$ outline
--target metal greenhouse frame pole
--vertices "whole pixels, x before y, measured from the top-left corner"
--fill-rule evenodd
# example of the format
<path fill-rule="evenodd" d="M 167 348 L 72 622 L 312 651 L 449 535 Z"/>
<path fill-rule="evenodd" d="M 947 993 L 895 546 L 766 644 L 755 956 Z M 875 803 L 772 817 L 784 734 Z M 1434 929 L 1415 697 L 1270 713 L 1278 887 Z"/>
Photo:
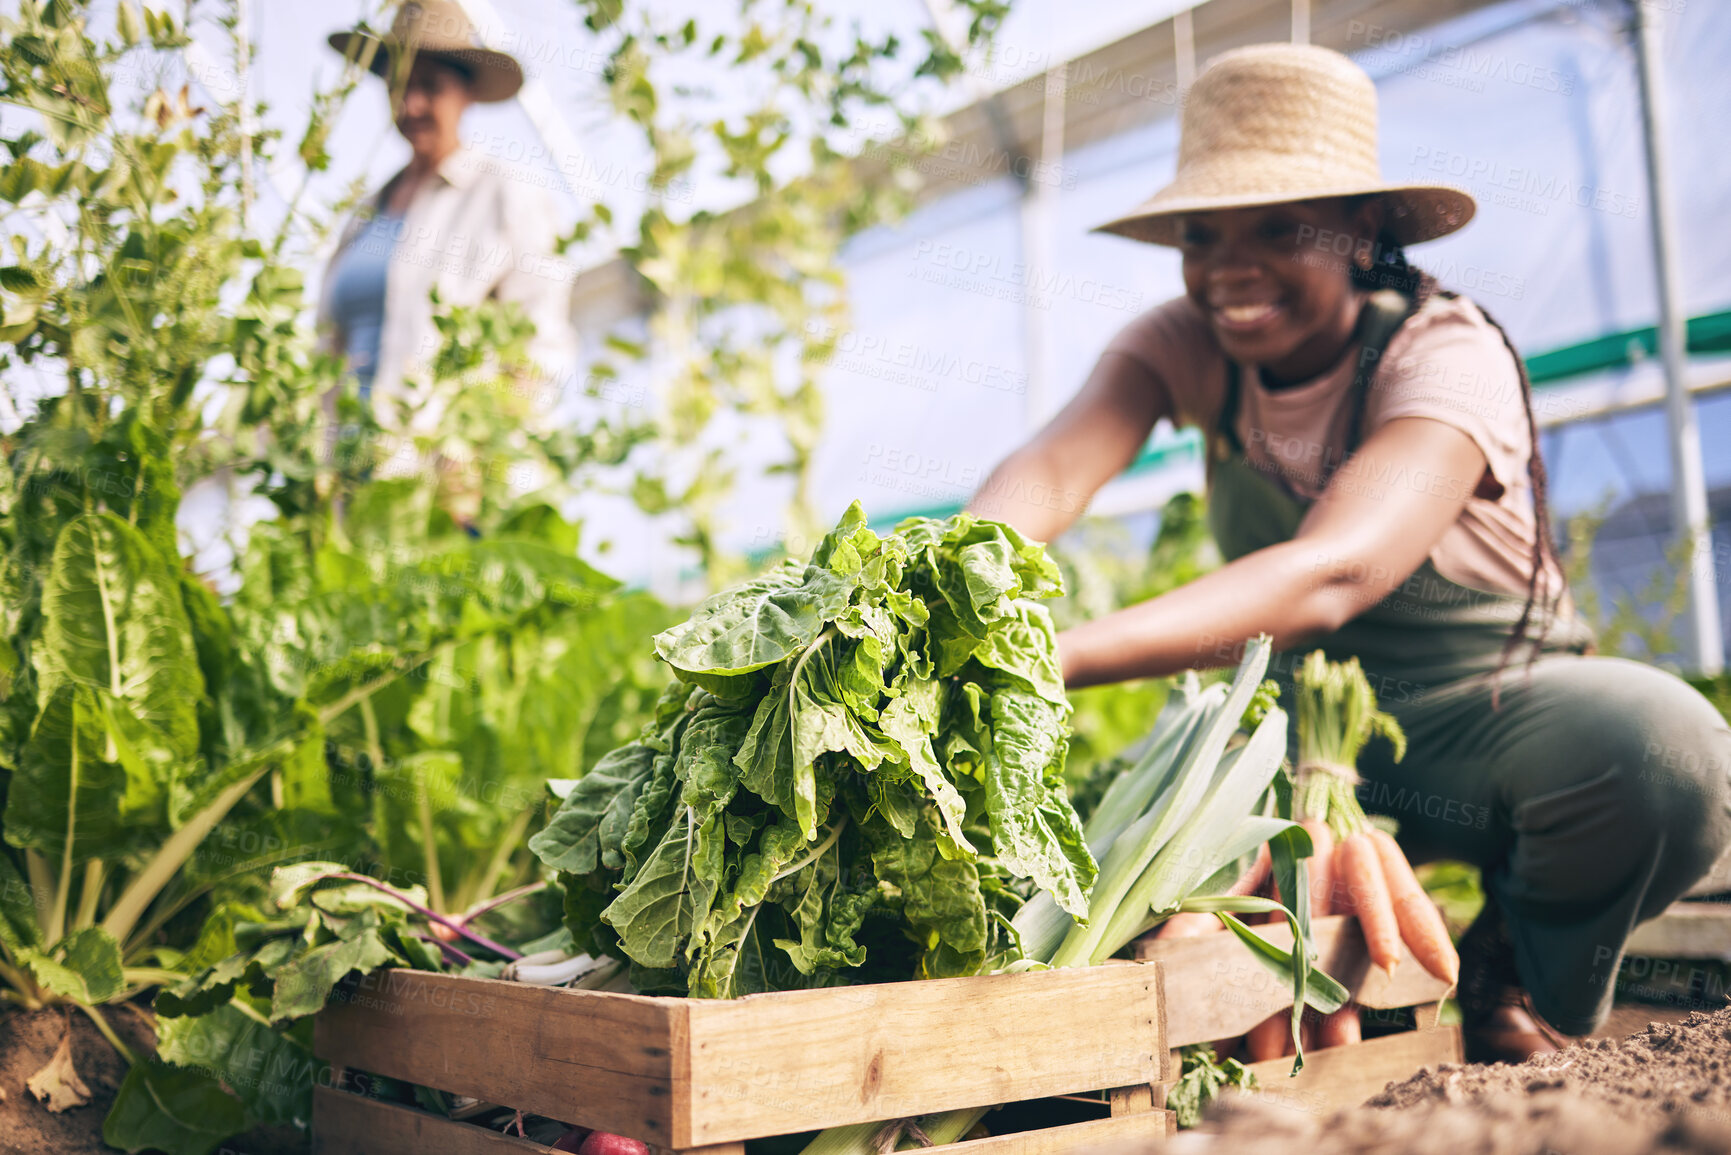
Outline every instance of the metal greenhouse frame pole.
<path fill-rule="evenodd" d="M 1723 640 L 1700 437 L 1686 378 L 1686 328 L 1663 137 L 1664 117 L 1659 15 L 1655 7 L 1639 0 L 1631 0 L 1631 21 L 1639 78 L 1653 252 L 1659 307 L 1659 343 L 1666 386 L 1666 408 L 1672 470 L 1671 511 L 1673 528 L 1687 548 L 1689 602 L 1685 656 L 1703 674 L 1718 674 L 1723 668 Z"/>

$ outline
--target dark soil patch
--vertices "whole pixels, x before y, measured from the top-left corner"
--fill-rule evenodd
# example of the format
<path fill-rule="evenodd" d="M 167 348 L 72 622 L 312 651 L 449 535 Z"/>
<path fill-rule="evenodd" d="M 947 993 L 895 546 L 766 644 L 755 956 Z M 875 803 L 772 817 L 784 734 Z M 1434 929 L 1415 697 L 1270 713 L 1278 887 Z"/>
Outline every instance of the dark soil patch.
<path fill-rule="evenodd" d="M 1731 1152 L 1731 1011 L 1691 1014 L 1680 1023 L 1658 1023 L 1620 1040 L 1597 1038 L 1520 1065 L 1469 1066 L 1445 1064 L 1390 1087 L 1363 1106 L 1320 1119 L 1249 1097 L 1232 1098 L 1198 1131 L 1182 1137 L 1169 1150 L 1174 1155 L 1197 1153 L 1343 1155 L 1396 1151 L 1419 1155 L 1550 1153 L 1557 1155 L 1623 1155 Z"/>
<path fill-rule="evenodd" d="M 18 1011 L 0 1013 L 0 1141 L 0 1149 L 9 1152 L 77 1152 L 105 1150 L 100 1137 L 102 1119 L 126 1072 L 126 1064 L 82 1012 L 50 1010 L 30 1012 Z M 67 1027 L 71 1029 L 73 1064 L 91 1093 L 92 1103 L 58 1114 L 49 1113 L 26 1089 L 26 1081 L 51 1060 Z M 142 1025 L 129 1011 L 109 1016 L 119 1035 L 131 1045 L 149 1038 Z"/>
<path fill-rule="evenodd" d="M 83 1013 L 73 1010 L 0 1010 L 0 1154 L 9 1155 L 116 1155 L 101 1139 L 103 1120 L 126 1073 L 126 1064 Z M 71 1030 L 73 1063 L 91 1095 L 90 1104 L 58 1114 L 50 1113 L 29 1093 L 25 1082 L 50 1060 L 67 1028 Z M 218 1149 L 218 1155 L 305 1155 L 309 1148 L 308 1135 L 287 1127 L 264 1128 L 231 1139 Z M 153 1046 L 152 1034 L 140 1016 L 127 1007 L 103 1009 L 107 1020 L 127 1045 L 143 1053 Z"/>

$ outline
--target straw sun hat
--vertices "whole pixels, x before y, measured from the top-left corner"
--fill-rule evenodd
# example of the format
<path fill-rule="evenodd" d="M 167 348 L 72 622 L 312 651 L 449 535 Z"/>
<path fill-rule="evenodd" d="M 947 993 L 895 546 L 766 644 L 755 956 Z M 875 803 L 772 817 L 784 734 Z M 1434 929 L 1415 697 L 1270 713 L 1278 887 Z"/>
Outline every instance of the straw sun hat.
<path fill-rule="evenodd" d="M 1155 244 L 1177 245 L 1179 214 L 1284 203 L 1320 198 L 1379 194 L 1389 206 L 1385 227 L 1402 245 L 1430 240 L 1459 229 L 1473 217 L 1476 205 L 1470 194 L 1447 185 L 1387 183 L 1381 175 L 1377 150 L 1377 101 L 1375 87 L 1364 71 L 1342 54 L 1315 46 L 1270 44 L 1237 49 L 1217 57 L 1190 88 L 1182 115 L 1177 171 L 1174 180 L 1131 213 L 1096 229 Z"/>
<path fill-rule="evenodd" d="M 362 26 L 352 31 L 332 33 L 327 39 L 331 47 L 353 60 L 368 60 L 370 70 L 390 82 L 393 67 L 400 69 L 396 77 L 403 78 L 417 53 L 452 63 L 470 76 L 472 98 L 478 102 L 496 102 L 512 98 L 523 85 L 524 75 L 519 63 L 507 54 L 480 47 L 477 31 L 462 7 L 453 0 L 409 0 L 398 9 L 389 32 L 381 36 Z"/>

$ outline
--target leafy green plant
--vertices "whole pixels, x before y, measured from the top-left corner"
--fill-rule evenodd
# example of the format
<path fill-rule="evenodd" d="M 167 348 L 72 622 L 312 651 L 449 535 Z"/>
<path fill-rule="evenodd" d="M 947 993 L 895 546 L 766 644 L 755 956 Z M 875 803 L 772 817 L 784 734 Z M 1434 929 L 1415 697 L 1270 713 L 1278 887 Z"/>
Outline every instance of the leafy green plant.
<path fill-rule="evenodd" d="M 1177 1126 L 1181 1129 L 1193 1128 L 1200 1123 L 1208 1107 L 1228 1087 L 1254 1091 L 1257 1087 L 1256 1075 L 1237 1059 L 1229 1058 L 1221 1062 L 1209 1044 L 1195 1044 L 1180 1049 L 1180 1072 L 1178 1080 L 1167 1094 L 1166 1107 L 1175 1113 Z"/>
<path fill-rule="evenodd" d="M 132 1053 L 109 1028 L 103 1009 L 219 960 L 268 931 L 266 877 L 274 864 L 316 856 L 432 890 L 462 918 L 535 873 L 522 839 L 544 808 L 541 783 L 549 773 L 573 775 L 635 728 L 656 691 L 636 642 L 666 621 L 664 611 L 577 560 L 577 531 L 551 504 L 585 465 L 618 460 L 629 434 L 603 427 L 539 434 L 511 426 L 508 399 L 521 377 L 522 322 L 499 307 L 439 311 L 442 346 L 423 384 L 453 396 L 453 426 L 410 448 L 432 464 L 409 478 L 380 477 L 381 438 L 334 362 L 315 353 L 300 274 L 243 230 L 248 156 L 263 158 L 267 137 L 246 135 L 238 107 L 202 109 L 160 90 L 131 111 L 111 100 L 113 76 L 129 55 L 178 51 L 186 37 L 179 21 L 127 4 L 109 40 L 93 34 L 83 4 L 29 0 L 0 22 L 6 41 L 0 98 L 31 111 L 35 126 L 12 134 L 0 200 L 34 228 L 16 233 L 0 281 L 0 368 L 24 424 L 6 438 L 0 476 L 0 602 L 8 637 L 0 652 L 0 995 L 25 1008 L 68 1003 L 85 1010 L 133 1065 L 110 1114 L 106 1137 L 117 1146 L 199 1152 L 254 1122 L 288 1120 L 294 1105 L 188 1059 L 187 1038 L 279 1049 L 283 1063 L 307 1061 L 302 1036 L 265 1030 L 243 991 L 195 1026 L 164 1026 L 160 1059 Z M 234 591 L 224 597 L 183 562 L 175 520 L 183 487 L 220 469 L 276 511 L 235 543 Z"/>
<path fill-rule="evenodd" d="M 572 935 L 584 949 L 627 957 L 636 987 L 727 998 L 767 988 L 858 980 L 857 967 L 886 978 L 975 973 L 990 957 L 1020 954 L 1005 925 L 1029 879 L 1065 910 L 1081 914 L 1095 869 L 1063 789 L 1065 706 L 1050 622 L 1035 599 L 1057 593 L 1057 572 L 1041 550 L 1008 527 L 959 514 L 947 521 L 911 518 L 885 538 L 871 532 L 857 503 L 803 565 L 791 562 L 707 599 L 688 620 L 657 636 L 655 650 L 678 677 L 639 740 L 611 753 L 571 789 L 531 847 L 566 883 Z"/>

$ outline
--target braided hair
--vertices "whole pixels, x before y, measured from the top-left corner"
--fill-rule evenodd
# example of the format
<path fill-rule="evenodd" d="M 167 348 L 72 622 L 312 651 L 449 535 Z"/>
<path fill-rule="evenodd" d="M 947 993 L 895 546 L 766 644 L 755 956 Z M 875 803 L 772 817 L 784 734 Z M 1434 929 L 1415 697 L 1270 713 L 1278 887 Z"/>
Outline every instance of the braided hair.
<path fill-rule="evenodd" d="M 1504 644 L 1495 673 L 1500 676 L 1531 629 L 1547 575 L 1546 560 L 1557 560 L 1548 505 L 1547 478 L 1533 405 L 1532 387 L 1526 366 L 1505 329 L 1475 301 L 1481 315 L 1497 332 L 1515 364 L 1530 435 L 1528 470 L 1536 521 L 1525 603 L 1516 625 Z M 1442 289 L 1434 277 L 1409 263 L 1401 243 L 1385 230 L 1379 233 L 1369 269 L 1350 263 L 1349 270 L 1353 286 L 1369 291 L 1391 287 L 1414 299 L 1414 314 L 1433 296 L 1455 297 L 1454 293 Z M 1547 597 L 1537 636 L 1532 639 L 1526 665 L 1536 660 L 1563 591 L 1561 587 Z M 1493 706 L 1500 698 L 1500 683 L 1493 691 Z"/>

